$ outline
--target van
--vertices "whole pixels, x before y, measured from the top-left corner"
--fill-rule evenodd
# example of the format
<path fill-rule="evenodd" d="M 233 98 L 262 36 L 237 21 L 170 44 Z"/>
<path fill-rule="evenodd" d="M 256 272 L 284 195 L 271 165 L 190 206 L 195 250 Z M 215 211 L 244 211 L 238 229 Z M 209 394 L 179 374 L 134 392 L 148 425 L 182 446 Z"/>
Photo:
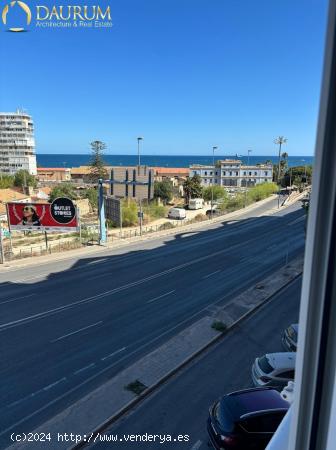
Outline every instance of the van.
<path fill-rule="evenodd" d="M 185 209 L 181 208 L 171 208 L 168 213 L 168 218 L 180 220 L 181 218 L 181 220 L 186 218 L 186 213 Z"/>
<path fill-rule="evenodd" d="M 191 210 L 195 210 L 202 209 L 204 205 L 204 200 L 201 198 L 194 198 L 189 200 L 189 209 Z"/>

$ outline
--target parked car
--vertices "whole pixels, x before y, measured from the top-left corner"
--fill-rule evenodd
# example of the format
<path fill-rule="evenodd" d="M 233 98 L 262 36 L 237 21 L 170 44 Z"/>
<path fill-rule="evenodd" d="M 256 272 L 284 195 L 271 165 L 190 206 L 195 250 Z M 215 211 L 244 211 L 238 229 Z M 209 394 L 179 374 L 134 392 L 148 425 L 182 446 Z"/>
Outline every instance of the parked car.
<path fill-rule="evenodd" d="M 289 381 L 293 381 L 295 376 L 295 366 L 296 352 L 282 352 L 280 353 L 274 353 L 268 354 L 256 359 L 252 367 L 252 377 L 253 381 L 256 386 L 269 386 L 279 388 L 283 388 Z"/>
<path fill-rule="evenodd" d="M 171 208 L 168 213 L 168 218 L 175 219 L 185 219 L 186 217 L 186 213 L 185 209 L 181 208 Z"/>
<path fill-rule="evenodd" d="M 226 395 L 212 405 L 209 410 L 209 415 L 207 425 L 207 429 L 210 440 L 214 448 L 220 450 L 247 450 L 251 449 L 256 450 L 264 450 L 290 406 L 288 402 L 283 399 L 277 390 L 270 388 L 254 388 L 235 392 Z"/>
<path fill-rule="evenodd" d="M 282 337 L 282 341 L 284 348 L 288 351 L 292 352 L 296 352 L 297 351 L 298 331 L 298 324 L 292 324 L 287 328 L 285 329 Z"/>
<path fill-rule="evenodd" d="M 201 198 L 194 198 L 189 200 L 189 204 L 188 206 L 190 210 L 193 210 L 202 209 L 204 205 L 204 200 Z"/>

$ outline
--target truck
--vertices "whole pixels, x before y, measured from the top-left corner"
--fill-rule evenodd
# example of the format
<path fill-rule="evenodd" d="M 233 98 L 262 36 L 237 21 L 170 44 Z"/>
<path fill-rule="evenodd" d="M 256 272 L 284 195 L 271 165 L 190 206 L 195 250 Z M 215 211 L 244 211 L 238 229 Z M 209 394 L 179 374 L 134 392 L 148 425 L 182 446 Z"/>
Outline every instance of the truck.
<path fill-rule="evenodd" d="M 188 206 L 190 210 L 195 210 L 202 209 L 204 206 L 204 200 L 201 198 L 194 198 L 189 200 L 189 204 Z"/>
<path fill-rule="evenodd" d="M 171 208 L 168 213 L 168 218 L 174 219 L 181 220 L 186 218 L 186 213 L 185 209 L 181 208 Z"/>

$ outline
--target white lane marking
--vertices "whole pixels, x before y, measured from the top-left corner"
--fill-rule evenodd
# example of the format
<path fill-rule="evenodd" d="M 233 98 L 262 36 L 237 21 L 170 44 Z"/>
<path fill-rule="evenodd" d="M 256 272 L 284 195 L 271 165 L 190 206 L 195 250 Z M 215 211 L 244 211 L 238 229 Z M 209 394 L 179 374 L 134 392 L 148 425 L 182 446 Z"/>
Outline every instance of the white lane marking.
<path fill-rule="evenodd" d="M 80 369 L 74 372 L 74 375 L 76 375 L 93 367 L 95 367 L 95 363 L 91 363 L 91 364 Z"/>
<path fill-rule="evenodd" d="M 103 323 L 103 321 L 99 321 L 99 322 L 92 324 L 77 330 L 62 336 L 58 338 L 51 341 L 49 342 L 53 343 L 61 340 L 78 333 L 80 332 L 96 326 L 102 323 Z"/>
<path fill-rule="evenodd" d="M 186 267 L 196 264 L 199 262 L 212 258 L 241 246 L 242 242 L 240 242 L 229 247 L 218 251 L 171 268 L 159 273 L 154 274 L 145 278 L 104 292 L 81 300 L 49 310 L 6 323 L 0 324 L 0 332 L 9 328 L 15 326 L 45 317 L 49 315 L 56 314 L 76 306 L 94 301 L 127 289 L 147 282 L 148 281 L 155 279 L 174 272 Z M 246 245 L 257 239 L 252 237 L 251 239 L 244 241 L 243 244 Z"/>
<path fill-rule="evenodd" d="M 17 400 L 6 406 L 8 408 L 10 408 L 19 404 L 33 397 L 50 389 L 61 382 L 66 381 L 66 379 L 65 377 L 45 387 L 38 390 L 33 393 L 29 394 L 29 395 Z"/>
<path fill-rule="evenodd" d="M 290 222 L 286 225 L 290 226 L 295 224 L 305 219 L 305 216 L 301 216 L 303 217 L 300 217 L 291 222 Z"/>
<path fill-rule="evenodd" d="M 197 450 L 201 447 L 202 443 L 202 441 L 198 440 L 191 448 L 191 450 Z"/>
<path fill-rule="evenodd" d="M 202 277 L 204 279 L 205 279 L 214 275 L 215 275 L 215 274 L 220 272 L 220 270 L 216 270 L 218 271 L 213 272 Z"/>
<path fill-rule="evenodd" d="M 95 260 L 88 263 L 87 264 L 87 265 L 91 265 L 96 264 L 107 261 L 107 258 L 103 258 L 105 259 Z"/>
<path fill-rule="evenodd" d="M 57 382 L 52 383 L 47 386 L 43 388 L 43 391 L 46 391 L 52 388 L 58 384 L 64 381 L 66 381 L 66 379 L 64 376 L 62 379 L 55 381 Z"/>
<path fill-rule="evenodd" d="M 167 296 L 175 292 L 175 290 L 171 290 L 173 291 L 170 291 L 166 293 L 152 299 L 146 302 L 147 303 L 151 303 L 162 298 Z"/>
<path fill-rule="evenodd" d="M 32 294 L 27 295 L 11 299 L 7 300 L 3 302 L 0 302 L 0 305 L 13 302 L 19 300 L 31 297 L 37 295 L 36 293 L 32 293 Z"/>
<path fill-rule="evenodd" d="M 110 358 L 119 353 L 126 350 L 126 347 L 124 347 L 106 356 L 101 358 L 102 362 L 103 361 Z"/>

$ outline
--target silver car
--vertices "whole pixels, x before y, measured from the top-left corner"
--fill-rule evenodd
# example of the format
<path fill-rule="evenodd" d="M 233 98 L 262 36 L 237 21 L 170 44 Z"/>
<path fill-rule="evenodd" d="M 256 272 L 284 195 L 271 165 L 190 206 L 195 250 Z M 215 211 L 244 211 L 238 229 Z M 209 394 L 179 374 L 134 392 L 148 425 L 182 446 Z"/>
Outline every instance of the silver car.
<path fill-rule="evenodd" d="M 256 359 L 252 367 L 252 378 L 255 385 L 262 387 L 269 386 L 279 388 L 283 388 L 289 381 L 293 381 L 295 376 L 295 366 L 296 352 L 282 352 L 280 353 L 273 353 L 265 355 Z"/>

